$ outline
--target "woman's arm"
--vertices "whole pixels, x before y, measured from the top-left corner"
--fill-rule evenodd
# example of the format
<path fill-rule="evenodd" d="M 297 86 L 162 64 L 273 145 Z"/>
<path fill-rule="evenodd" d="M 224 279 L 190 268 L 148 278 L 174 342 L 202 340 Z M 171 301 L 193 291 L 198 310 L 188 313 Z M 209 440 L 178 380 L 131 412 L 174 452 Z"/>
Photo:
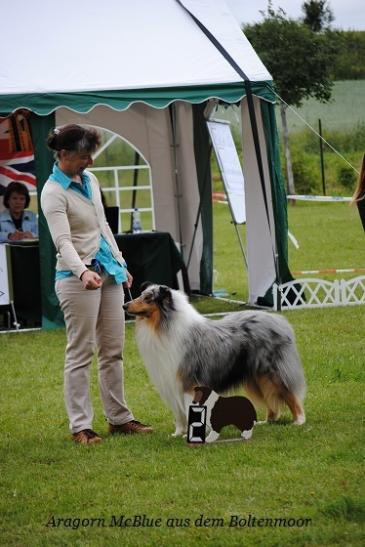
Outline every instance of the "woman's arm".
<path fill-rule="evenodd" d="M 44 187 L 41 196 L 41 206 L 47 221 L 51 236 L 57 251 L 60 255 L 67 266 L 79 279 L 87 269 L 85 265 L 80 258 L 72 243 L 70 227 L 67 215 L 67 203 L 66 196 L 59 191 L 55 183 L 54 188 Z"/>

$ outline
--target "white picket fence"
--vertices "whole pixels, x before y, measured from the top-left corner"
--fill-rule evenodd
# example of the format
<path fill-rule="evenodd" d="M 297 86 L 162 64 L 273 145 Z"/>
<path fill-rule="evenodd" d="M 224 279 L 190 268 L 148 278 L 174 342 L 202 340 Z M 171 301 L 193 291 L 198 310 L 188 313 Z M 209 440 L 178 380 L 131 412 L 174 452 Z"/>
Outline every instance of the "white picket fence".
<path fill-rule="evenodd" d="M 353 305 L 365 304 L 365 275 L 346 280 L 343 279 L 339 280 L 331 281 L 315 278 L 310 278 L 298 279 L 280 285 L 274 284 L 273 288 L 274 310 L 283 309 L 314 308 L 321 307 Z M 279 297 L 281 301 L 281 306 L 279 306 Z"/>

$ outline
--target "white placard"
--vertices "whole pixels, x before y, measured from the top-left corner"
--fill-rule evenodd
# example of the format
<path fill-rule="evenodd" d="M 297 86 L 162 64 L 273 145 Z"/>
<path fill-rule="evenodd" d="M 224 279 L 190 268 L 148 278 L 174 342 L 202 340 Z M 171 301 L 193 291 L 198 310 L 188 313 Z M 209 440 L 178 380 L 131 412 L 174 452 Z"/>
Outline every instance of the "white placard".
<path fill-rule="evenodd" d="M 0 305 L 10 305 L 10 293 L 8 273 L 7 254 L 6 250 L 7 246 L 4 244 L 0 244 Z"/>
<path fill-rule="evenodd" d="M 232 215 L 234 221 L 238 224 L 246 223 L 245 199 L 244 178 L 241 166 L 231 131 L 229 122 L 221 120 L 208 120 L 207 124 L 221 173 Z"/>

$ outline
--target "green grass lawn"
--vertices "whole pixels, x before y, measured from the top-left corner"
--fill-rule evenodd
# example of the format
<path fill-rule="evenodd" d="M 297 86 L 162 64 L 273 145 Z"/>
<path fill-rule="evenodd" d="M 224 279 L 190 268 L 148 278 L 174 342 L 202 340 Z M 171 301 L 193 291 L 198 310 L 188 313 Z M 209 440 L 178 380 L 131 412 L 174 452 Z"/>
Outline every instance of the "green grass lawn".
<path fill-rule="evenodd" d="M 96 365 L 92 375 L 92 395 L 95 413 L 94 429 L 106 438 L 101 445 L 90 447 L 75 446 L 70 441 L 63 401 L 63 361 L 65 338 L 63 330 L 0 335 L 2 387 L 1 391 L 0 500 L 1 511 L 0 544 L 8 546 L 181 546 L 283 546 L 328 545 L 363 546 L 365 507 L 364 484 L 364 345 L 365 320 L 364 305 L 339 308 L 285 312 L 294 327 L 308 385 L 306 403 L 307 423 L 301 427 L 289 426 L 290 416 L 286 411 L 280 425 L 256 427 L 251 441 L 244 443 L 224 443 L 190 449 L 183 439 L 172 439 L 173 417 L 150 384 L 135 344 L 133 323 L 128 323 L 126 331 L 125 367 L 127 401 L 137 418 L 154 425 L 155 433 L 147 437 L 108 438 L 98 393 Z M 289 210 L 290 228 L 300 243 L 300 250 L 290 249 L 292 269 L 364 266 L 363 234 L 356 216 L 349 207 L 338 204 L 304 205 L 299 203 Z M 247 298 L 247 282 L 234 231 L 224 205 L 215 207 L 215 251 L 216 287 L 227 289 L 228 295 L 241 299 Z M 152 526 L 118 527 L 121 516 L 141 522 L 143 515 Z M 286 519 L 286 526 L 263 526 L 268 520 Z M 199 301 L 199 310 L 212 310 L 205 301 Z M 223 434 L 227 438 L 236 436 L 236 431 L 229 429 Z M 242 526 L 229 526 L 239 520 Z"/>

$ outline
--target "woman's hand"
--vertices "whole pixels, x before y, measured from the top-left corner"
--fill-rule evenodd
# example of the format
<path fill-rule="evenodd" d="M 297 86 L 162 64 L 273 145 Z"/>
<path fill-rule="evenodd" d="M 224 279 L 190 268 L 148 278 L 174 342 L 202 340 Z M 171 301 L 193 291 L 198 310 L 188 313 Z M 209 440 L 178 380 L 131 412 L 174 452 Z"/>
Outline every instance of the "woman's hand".
<path fill-rule="evenodd" d="M 92 290 L 93 290 L 97 289 L 101 287 L 102 283 L 101 277 L 95 272 L 88 270 L 86 270 L 81 276 L 81 280 L 85 289 Z"/>
<path fill-rule="evenodd" d="M 8 235 L 8 239 L 11 241 L 17 241 L 25 239 L 32 239 L 35 237 L 33 233 L 29 231 L 26 231 L 24 232 L 20 230 L 18 230 Z"/>
<path fill-rule="evenodd" d="M 23 238 L 26 239 L 33 239 L 35 238 L 34 234 L 30 231 L 24 231 L 26 232 L 22 232 Z"/>
<path fill-rule="evenodd" d="M 133 278 L 131 274 L 130 274 L 128 270 L 127 271 L 126 269 L 127 279 L 123 284 L 123 286 L 129 289 L 130 289 L 133 283 Z"/>
<path fill-rule="evenodd" d="M 12 241 L 18 241 L 24 239 L 24 232 L 18 230 L 14 232 L 9 234 L 8 237 L 9 240 Z"/>

